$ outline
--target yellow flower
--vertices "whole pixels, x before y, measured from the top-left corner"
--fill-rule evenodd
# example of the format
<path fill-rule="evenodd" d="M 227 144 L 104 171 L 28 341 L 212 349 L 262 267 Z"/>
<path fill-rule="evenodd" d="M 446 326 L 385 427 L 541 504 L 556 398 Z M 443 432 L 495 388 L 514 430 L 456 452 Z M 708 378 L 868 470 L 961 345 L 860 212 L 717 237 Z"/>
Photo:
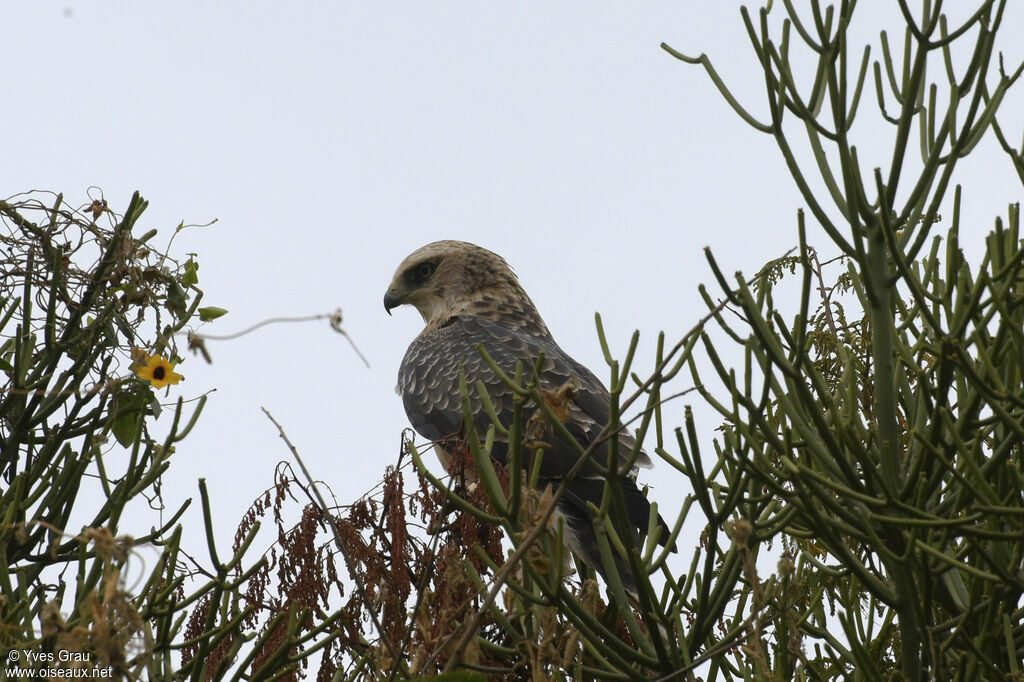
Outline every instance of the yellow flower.
<path fill-rule="evenodd" d="M 175 364 L 168 361 L 163 355 L 151 356 L 146 355 L 145 360 L 145 365 L 136 370 L 137 375 L 142 379 L 150 381 L 155 388 L 159 389 L 171 384 L 177 384 L 185 377 L 173 371 Z"/>

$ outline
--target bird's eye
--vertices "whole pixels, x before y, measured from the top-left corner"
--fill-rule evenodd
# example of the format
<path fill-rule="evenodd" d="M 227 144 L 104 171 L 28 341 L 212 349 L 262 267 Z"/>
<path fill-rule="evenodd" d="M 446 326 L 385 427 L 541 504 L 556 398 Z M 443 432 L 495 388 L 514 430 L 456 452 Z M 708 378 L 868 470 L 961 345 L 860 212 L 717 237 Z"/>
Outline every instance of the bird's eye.
<path fill-rule="evenodd" d="M 436 268 L 436 264 L 428 261 L 429 262 L 424 262 L 418 265 L 415 270 L 415 278 L 418 284 L 422 284 L 432 275 Z"/>

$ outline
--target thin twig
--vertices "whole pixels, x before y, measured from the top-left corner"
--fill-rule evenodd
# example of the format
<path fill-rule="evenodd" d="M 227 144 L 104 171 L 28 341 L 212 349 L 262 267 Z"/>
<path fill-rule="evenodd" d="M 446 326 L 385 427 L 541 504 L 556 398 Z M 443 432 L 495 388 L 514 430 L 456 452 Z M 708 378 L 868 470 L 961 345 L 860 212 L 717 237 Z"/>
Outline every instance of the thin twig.
<path fill-rule="evenodd" d="M 324 320 L 328 319 L 333 330 L 345 337 L 365 366 L 369 368 L 370 364 L 348 333 L 341 326 L 342 317 L 340 309 L 336 309 L 333 313 L 304 316 L 280 317 L 268 318 L 238 332 L 225 335 L 212 335 L 190 332 L 190 337 L 197 339 L 202 342 L 209 340 L 224 341 L 239 338 L 267 325 L 281 323 L 293 323 Z"/>
<path fill-rule="evenodd" d="M 823 267 L 820 261 L 816 250 L 810 247 L 808 251 L 813 262 L 813 271 L 818 280 L 818 286 L 822 301 L 827 324 L 834 338 L 839 339 L 839 333 L 832 315 L 831 304 L 831 291 L 825 285 L 822 271 Z"/>
<path fill-rule="evenodd" d="M 264 326 L 279 323 L 291 323 L 322 320 L 331 317 L 327 314 L 314 314 L 316 315 L 289 317 L 278 317 L 266 319 L 240 331 L 232 334 L 222 335 L 194 334 L 203 340 L 232 340 L 248 334 Z"/>

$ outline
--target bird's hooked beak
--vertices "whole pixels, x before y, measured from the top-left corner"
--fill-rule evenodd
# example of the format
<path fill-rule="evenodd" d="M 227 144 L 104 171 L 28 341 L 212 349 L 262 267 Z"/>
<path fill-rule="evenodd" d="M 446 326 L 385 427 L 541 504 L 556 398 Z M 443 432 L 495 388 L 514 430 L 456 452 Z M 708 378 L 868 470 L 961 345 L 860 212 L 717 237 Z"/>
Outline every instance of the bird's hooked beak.
<path fill-rule="evenodd" d="M 386 293 L 383 300 L 385 311 L 391 316 L 391 310 L 403 303 L 403 294 L 394 287 L 391 287 Z"/>

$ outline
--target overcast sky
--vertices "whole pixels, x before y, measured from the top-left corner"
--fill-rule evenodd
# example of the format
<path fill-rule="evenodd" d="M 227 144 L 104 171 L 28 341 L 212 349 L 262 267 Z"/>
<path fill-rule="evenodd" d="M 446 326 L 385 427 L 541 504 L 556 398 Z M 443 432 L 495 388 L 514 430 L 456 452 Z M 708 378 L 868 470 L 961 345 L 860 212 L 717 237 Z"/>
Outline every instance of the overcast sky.
<path fill-rule="evenodd" d="M 164 244 L 179 222 L 218 224 L 181 233 L 173 247 L 178 254 L 197 252 L 206 304 L 227 308 L 231 313 L 203 331 L 228 334 L 270 317 L 344 311 L 344 326 L 372 364 L 369 369 L 325 323 L 271 326 L 237 340 L 210 344 L 212 366 L 192 356 L 178 369 L 187 379 L 169 395 L 192 397 L 215 388 L 197 429 L 179 448 L 163 490 L 169 505 L 197 493 L 196 478 L 209 480 L 222 545 L 228 545 L 238 519 L 288 453 L 259 408 L 266 407 L 282 423 L 314 473 L 345 503 L 370 488 L 396 456 L 406 417 L 394 389 L 399 361 L 423 323 L 411 307 L 385 314 L 381 299 L 397 264 L 414 249 L 436 239 L 465 239 L 500 253 L 512 264 L 561 346 L 602 377 L 608 377 L 592 322 L 600 310 L 615 354 L 621 357 L 634 328 L 643 334 L 635 371 L 649 371 L 659 330 L 674 341 L 705 312 L 695 287 L 712 280 L 701 249 L 710 245 L 726 272 L 755 269 L 796 244 L 795 213 L 802 204 L 774 143 L 736 118 L 700 69 L 682 64 L 658 48 L 662 40 L 691 55 L 706 51 L 749 109 L 764 119 L 763 85 L 735 4 L 727 2 L 623 3 L 214 3 L 40 2 L 8 4 L 0 60 L 5 67 L 4 148 L 0 169 L 0 196 L 32 189 L 61 191 L 73 204 L 88 204 L 87 188 L 98 185 L 113 209 L 123 211 L 135 189 L 151 202 L 138 233 L 157 227 Z M 958 178 L 966 184 L 964 244 L 971 253 L 1009 202 L 1021 199 L 1021 188 L 1004 156 L 988 144 Z M 669 511 L 687 488 L 665 465 L 640 477 Z M 862 1 L 857 34 L 875 41 L 883 23 L 900 38 L 898 18 Z M 1024 8 L 1014 6 L 1003 30 L 1008 65 L 1023 54 L 1007 37 L 1024 33 Z M 866 166 L 886 163 L 884 139 L 867 126 L 860 142 Z M 1007 99 L 1007 121 L 1012 140 L 1020 142 L 1020 97 Z M 700 435 L 709 453 L 716 422 L 703 422 Z M 860 115 L 878 118 L 871 87 Z M 670 425 L 681 423 L 681 403 L 665 413 Z M 811 239 L 829 252 L 828 240 L 814 227 Z M 197 503 L 185 523 L 199 520 Z"/>

